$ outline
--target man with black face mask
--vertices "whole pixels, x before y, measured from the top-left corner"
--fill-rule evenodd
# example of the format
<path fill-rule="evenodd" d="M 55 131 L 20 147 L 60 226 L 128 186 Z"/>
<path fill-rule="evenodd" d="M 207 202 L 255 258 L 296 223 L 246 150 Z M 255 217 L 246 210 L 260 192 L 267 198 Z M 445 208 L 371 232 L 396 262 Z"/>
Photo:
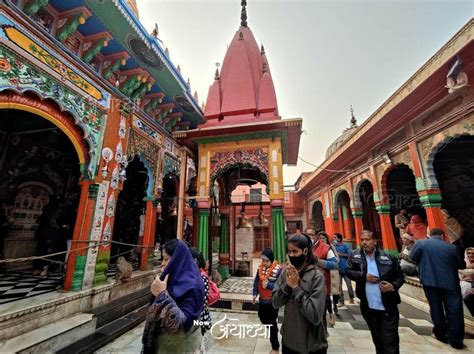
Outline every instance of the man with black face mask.
<path fill-rule="evenodd" d="M 326 330 L 323 320 L 325 313 L 325 305 L 326 293 L 324 277 L 316 264 L 311 251 L 312 247 L 311 239 L 303 234 L 290 236 L 287 246 L 288 256 L 288 264 L 277 280 L 273 290 L 272 303 L 275 308 L 285 306 L 283 323 L 281 328 L 282 338 L 282 353 L 291 354 L 296 353 L 325 354 L 328 346 L 326 335 Z"/>

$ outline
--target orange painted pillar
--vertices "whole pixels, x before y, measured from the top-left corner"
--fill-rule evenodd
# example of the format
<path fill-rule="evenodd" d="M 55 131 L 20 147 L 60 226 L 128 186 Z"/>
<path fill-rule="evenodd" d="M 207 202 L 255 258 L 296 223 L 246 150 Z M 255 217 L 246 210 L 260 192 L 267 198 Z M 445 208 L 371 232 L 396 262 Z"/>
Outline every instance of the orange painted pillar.
<path fill-rule="evenodd" d="M 444 222 L 445 221 L 441 211 L 441 204 L 442 200 L 441 193 L 439 189 L 432 189 L 426 190 L 418 190 L 419 196 L 427 215 L 427 221 L 429 229 L 438 228 L 443 229 L 445 234 L 445 240 L 448 240 L 447 234 L 447 229 Z"/>
<path fill-rule="evenodd" d="M 150 249 L 152 238 L 154 242 L 154 235 L 152 235 L 153 225 L 156 221 L 156 212 L 155 214 L 153 208 L 154 197 L 145 197 L 146 204 L 145 221 L 144 229 L 144 233 L 142 241 L 142 246 L 140 262 L 140 270 L 144 271 L 149 269 L 148 257 L 153 255 L 153 251 L 151 248 Z"/>
<path fill-rule="evenodd" d="M 79 250 L 88 246 L 88 235 L 90 231 L 94 212 L 95 201 L 97 194 L 97 186 L 90 180 L 83 180 L 81 183 L 81 192 L 78 209 L 78 213 L 76 219 L 71 246 L 67 263 L 67 269 L 63 288 L 68 291 L 71 290 L 80 290 L 82 287 L 87 250 Z"/>
<path fill-rule="evenodd" d="M 382 246 L 385 251 L 390 253 L 394 255 L 398 255 L 398 250 L 394 235 L 390 218 L 390 205 L 378 205 L 377 209 L 379 216 L 382 238 Z"/>
<path fill-rule="evenodd" d="M 355 231 L 356 243 L 356 247 L 360 247 L 360 240 L 361 232 L 363 228 L 362 210 L 358 209 L 352 209 L 352 213 L 354 220 Z"/>

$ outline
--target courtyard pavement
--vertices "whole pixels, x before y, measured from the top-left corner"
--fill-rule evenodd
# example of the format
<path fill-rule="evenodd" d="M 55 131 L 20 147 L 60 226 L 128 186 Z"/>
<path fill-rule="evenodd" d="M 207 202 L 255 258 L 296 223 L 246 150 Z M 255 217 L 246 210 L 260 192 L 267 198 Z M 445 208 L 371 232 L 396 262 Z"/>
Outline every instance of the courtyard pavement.
<path fill-rule="evenodd" d="M 468 347 L 464 350 L 455 350 L 448 345 L 440 342 L 431 337 L 432 325 L 429 314 L 402 302 L 399 307 L 400 313 L 399 331 L 401 344 L 401 353 L 458 353 L 469 352 L 474 353 L 474 337 L 467 335 L 464 342 Z M 336 325 L 329 329 L 329 348 L 328 353 L 375 353 L 375 349 L 372 343 L 369 330 L 360 312 L 358 303 L 351 305 L 346 302 L 346 306 L 339 308 Z M 233 335 L 226 338 L 217 339 L 207 333 L 204 340 L 205 352 L 213 354 L 232 353 L 269 353 L 271 349 L 269 340 L 264 338 L 239 338 Z M 141 337 L 143 332 L 144 322 L 101 349 L 96 353 L 139 353 L 141 349 Z M 252 295 L 253 277 L 231 277 L 220 286 L 221 300 L 230 299 L 241 301 L 251 301 Z M 232 320 L 237 320 L 242 324 L 260 324 L 257 314 L 251 311 L 211 310 L 212 324 L 222 320 L 218 325 L 237 323 Z M 217 338 L 221 335 L 216 326 Z M 280 320 L 283 314 L 280 310 Z"/>

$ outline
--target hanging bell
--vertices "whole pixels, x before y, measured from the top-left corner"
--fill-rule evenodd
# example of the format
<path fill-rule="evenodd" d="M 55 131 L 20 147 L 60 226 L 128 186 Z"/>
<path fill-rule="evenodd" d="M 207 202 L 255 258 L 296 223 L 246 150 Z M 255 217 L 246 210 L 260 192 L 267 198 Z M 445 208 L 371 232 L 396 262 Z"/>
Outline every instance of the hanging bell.
<path fill-rule="evenodd" d="M 244 228 L 251 228 L 252 226 L 252 225 L 249 220 L 245 215 L 246 214 L 242 213 L 240 219 L 239 217 L 239 221 L 237 225 L 237 229 Z"/>
<path fill-rule="evenodd" d="M 171 216 L 177 216 L 178 215 L 177 211 L 177 207 L 175 206 L 173 209 L 172 214 L 171 212 Z"/>

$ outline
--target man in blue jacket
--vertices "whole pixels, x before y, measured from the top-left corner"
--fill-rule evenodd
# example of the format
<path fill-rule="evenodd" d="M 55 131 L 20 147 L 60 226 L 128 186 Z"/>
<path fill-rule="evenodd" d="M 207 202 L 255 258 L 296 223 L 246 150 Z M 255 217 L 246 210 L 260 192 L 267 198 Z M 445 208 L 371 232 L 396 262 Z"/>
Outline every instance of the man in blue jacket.
<path fill-rule="evenodd" d="M 370 330 L 377 354 L 399 354 L 399 316 L 398 305 L 400 301 L 398 290 L 404 283 L 404 276 L 396 258 L 376 247 L 377 241 L 371 231 L 363 230 L 360 239 L 361 248 L 349 255 L 346 272 L 350 279 L 356 281 L 356 293 L 360 301 L 360 310 Z"/>
<path fill-rule="evenodd" d="M 426 240 L 420 240 L 416 242 L 410 253 L 412 260 L 419 264 L 419 268 L 420 280 L 422 284 L 429 304 L 432 321 L 434 325 L 433 332 L 434 336 L 441 342 L 448 343 L 455 349 L 463 349 L 464 328 L 463 307 L 458 270 L 464 268 L 464 263 L 457 250 L 456 246 L 448 243 L 443 240 L 444 233 L 441 229 L 433 228 L 430 233 L 430 238 Z"/>

